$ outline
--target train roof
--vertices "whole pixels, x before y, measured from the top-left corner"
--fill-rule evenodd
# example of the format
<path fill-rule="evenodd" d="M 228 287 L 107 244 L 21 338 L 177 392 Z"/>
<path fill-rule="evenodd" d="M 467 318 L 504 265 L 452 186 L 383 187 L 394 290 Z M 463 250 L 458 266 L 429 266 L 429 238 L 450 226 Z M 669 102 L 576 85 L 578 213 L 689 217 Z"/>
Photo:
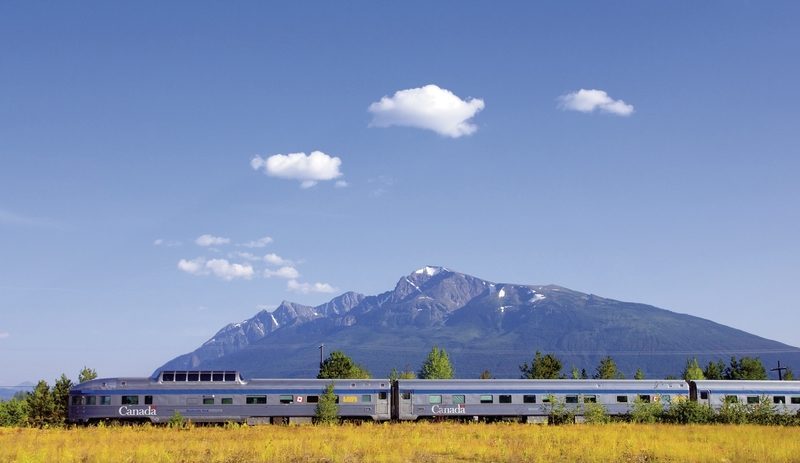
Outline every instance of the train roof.
<path fill-rule="evenodd" d="M 479 379 L 447 380 L 406 380 L 400 379 L 398 383 L 400 388 L 419 390 L 435 390 L 445 388 L 456 388 L 468 391 L 473 390 L 477 391 L 486 390 L 487 386 L 492 389 L 521 390 L 539 390 L 546 391 L 554 389 L 563 390 L 572 390 L 584 392 L 595 390 L 599 392 L 614 390 L 678 390 L 683 391 L 688 390 L 688 384 L 682 380 L 607 380 L 585 379 L 581 380 L 563 379 L 552 380 L 532 379 L 503 379 L 483 380 Z"/>

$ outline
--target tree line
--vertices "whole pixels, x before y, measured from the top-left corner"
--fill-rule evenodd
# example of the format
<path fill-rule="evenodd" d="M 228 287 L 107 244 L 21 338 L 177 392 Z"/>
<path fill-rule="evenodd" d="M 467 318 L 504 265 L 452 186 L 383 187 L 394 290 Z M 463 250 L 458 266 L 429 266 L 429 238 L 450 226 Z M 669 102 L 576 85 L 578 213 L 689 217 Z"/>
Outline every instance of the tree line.
<path fill-rule="evenodd" d="M 31 392 L 20 391 L 13 396 L 11 400 L 5 401 L 0 401 L 0 426 L 26 426 L 42 428 L 51 427 L 58 427 L 66 425 L 68 416 L 69 389 L 75 384 L 63 373 L 51 388 L 45 380 L 40 380 Z M 78 384 L 98 377 L 96 371 L 84 366 L 78 376 Z"/>

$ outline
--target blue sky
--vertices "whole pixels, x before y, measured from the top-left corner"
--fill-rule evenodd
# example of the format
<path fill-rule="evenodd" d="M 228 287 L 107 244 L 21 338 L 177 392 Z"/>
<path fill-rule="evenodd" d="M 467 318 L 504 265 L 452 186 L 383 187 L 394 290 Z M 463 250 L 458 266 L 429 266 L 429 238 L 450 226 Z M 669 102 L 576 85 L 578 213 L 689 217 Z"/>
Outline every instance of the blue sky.
<path fill-rule="evenodd" d="M 104 376 L 145 375 L 170 358 L 194 349 L 221 327 L 288 300 L 315 305 L 349 289 L 371 295 L 392 288 L 399 277 L 427 264 L 440 265 L 498 282 L 560 285 L 621 300 L 642 302 L 706 318 L 797 346 L 797 299 L 800 223 L 800 85 L 800 8 L 796 2 L 462 2 L 324 2 L 295 5 L 267 2 L 78 2 L 0 2 L 0 369 L 0 385 L 54 378 L 64 371 L 73 377 L 86 364 Z"/>

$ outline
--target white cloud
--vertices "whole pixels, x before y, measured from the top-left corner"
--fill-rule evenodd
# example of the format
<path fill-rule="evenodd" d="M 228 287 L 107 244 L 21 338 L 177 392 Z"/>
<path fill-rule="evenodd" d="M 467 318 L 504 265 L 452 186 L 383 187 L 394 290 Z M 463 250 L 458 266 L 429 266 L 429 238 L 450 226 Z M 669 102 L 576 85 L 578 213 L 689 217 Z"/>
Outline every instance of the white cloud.
<path fill-rule="evenodd" d="M 204 275 L 208 273 L 205 269 L 206 262 L 204 258 L 200 257 L 192 260 L 181 259 L 177 265 L 179 269 L 187 273 L 195 275 Z"/>
<path fill-rule="evenodd" d="M 4 331 L 0 331 L 0 339 L 4 339 L 10 337 L 10 333 Z"/>
<path fill-rule="evenodd" d="M 260 261 L 261 259 L 260 257 L 255 255 L 248 252 L 236 252 L 229 254 L 229 257 L 234 257 L 246 260 L 255 262 L 256 261 Z"/>
<path fill-rule="evenodd" d="M 275 277 L 288 279 L 293 280 L 299 278 L 300 274 L 294 267 L 290 266 L 283 266 L 276 270 L 270 270 L 268 269 L 264 271 L 264 276 L 267 278 Z"/>
<path fill-rule="evenodd" d="M 288 265 L 292 265 L 291 261 L 283 258 L 275 253 L 271 253 L 264 256 L 263 259 L 266 262 L 273 265 L 280 266 Z"/>
<path fill-rule="evenodd" d="M 482 99 L 471 98 L 467 100 L 463 100 L 448 90 L 440 88 L 436 85 L 427 85 L 420 88 L 415 88 L 397 91 L 392 97 L 384 96 L 381 100 L 370 105 L 368 111 L 373 114 L 373 119 L 368 126 L 373 127 L 405 126 L 432 130 L 444 136 L 455 138 L 471 134 L 477 130 L 477 126 L 467 122 L 486 106 Z"/>
<path fill-rule="evenodd" d="M 330 156 L 320 151 L 314 151 L 307 155 L 303 153 L 292 153 L 287 155 L 276 154 L 264 159 L 257 155 L 250 161 L 251 167 L 255 170 L 263 169 L 266 174 L 270 176 L 288 179 L 299 180 L 302 188 L 310 188 L 320 181 L 332 180 L 341 176 L 340 167 L 342 162 L 340 158 Z"/>
<path fill-rule="evenodd" d="M 266 236 L 259 239 L 242 244 L 242 246 L 250 248 L 262 248 L 273 242 L 273 238 Z"/>
<path fill-rule="evenodd" d="M 199 276 L 212 274 L 224 280 L 229 281 L 237 278 L 250 279 L 254 276 L 254 270 L 252 266 L 248 264 L 242 264 L 232 263 L 225 259 L 214 259 L 206 261 L 205 258 L 200 257 L 190 260 L 182 259 L 177 263 L 178 268 L 183 271 L 190 274 Z"/>
<path fill-rule="evenodd" d="M 293 279 L 287 282 L 287 289 L 290 291 L 306 294 L 311 293 L 333 293 L 337 291 L 337 289 L 327 283 L 315 283 L 299 282 Z"/>
<path fill-rule="evenodd" d="M 212 246 L 224 245 L 230 243 L 231 240 L 227 238 L 212 236 L 214 235 L 204 234 L 196 239 L 195 242 L 197 245 L 205 247 Z"/>
<path fill-rule="evenodd" d="M 633 105 L 628 104 L 621 100 L 613 100 L 605 91 L 593 89 L 592 90 L 580 89 L 580 90 L 563 95 L 558 98 L 559 102 L 559 108 L 563 110 L 571 110 L 589 113 L 597 110 L 621 116 L 630 116 L 634 111 Z"/>
<path fill-rule="evenodd" d="M 252 266 L 248 264 L 243 264 L 231 263 L 225 259 L 213 259 L 206 262 L 206 267 L 216 276 L 224 280 L 229 281 L 238 278 L 251 279 L 254 273 L 254 270 Z"/>
<path fill-rule="evenodd" d="M 156 239 L 153 243 L 154 246 L 173 247 L 181 246 L 183 244 L 179 241 L 160 239 Z"/>
<path fill-rule="evenodd" d="M 347 182 L 343 180 L 338 180 L 340 181 L 336 181 L 334 186 L 337 188 L 344 188 L 350 185 Z"/>

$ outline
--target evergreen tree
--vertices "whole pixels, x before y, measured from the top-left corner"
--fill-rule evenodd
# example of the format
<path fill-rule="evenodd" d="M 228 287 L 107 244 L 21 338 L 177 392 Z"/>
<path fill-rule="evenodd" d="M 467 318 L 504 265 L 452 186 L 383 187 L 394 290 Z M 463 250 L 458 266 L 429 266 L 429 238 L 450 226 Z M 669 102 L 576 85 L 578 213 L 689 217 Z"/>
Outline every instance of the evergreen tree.
<path fill-rule="evenodd" d="M 321 366 L 317 379 L 365 379 L 370 378 L 369 372 L 359 365 L 355 364 L 351 358 L 346 355 L 341 351 L 332 351 L 328 358 L 324 360 Z"/>
<path fill-rule="evenodd" d="M 582 368 L 581 371 L 580 379 L 589 379 L 588 373 L 587 372 L 585 368 Z"/>
<path fill-rule="evenodd" d="M 787 368 L 783 374 L 782 378 L 787 381 L 794 380 L 794 379 L 793 373 L 790 367 L 789 369 L 787 366 Z"/>
<path fill-rule="evenodd" d="M 624 375 L 619 371 L 615 362 L 610 356 L 607 356 L 601 360 L 596 370 L 594 377 L 596 379 L 624 379 Z"/>
<path fill-rule="evenodd" d="M 639 368 L 638 367 L 636 371 L 634 374 L 634 379 L 637 380 L 643 380 L 645 379 L 645 375 L 643 371 Z"/>
<path fill-rule="evenodd" d="M 422 365 L 418 376 L 422 379 L 452 379 L 454 376 L 454 371 L 449 359 L 448 355 L 444 349 L 440 349 L 436 346 L 434 346 Z"/>
<path fill-rule="evenodd" d="M 53 424 L 63 425 L 66 424 L 68 416 L 69 396 L 69 391 L 73 384 L 71 380 L 62 374 L 55 384 L 52 391 L 53 403 L 53 413 L 52 420 Z"/>
<path fill-rule="evenodd" d="M 722 380 L 725 369 L 725 364 L 721 361 L 714 362 L 710 361 L 709 362 L 706 367 L 703 371 L 703 375 L 705 379 L 712 380 Z"/>
<path fill-rule="evenodd" d="M 571 379 L 580 379 L 580 372 L 577 367 L 573 366 L 571 369 L 571 371 L 570 375 Z"/>
<path fill-rule="evenodd" d="M 20 427 L 26 424 L 28 420 L 28 404 L 26 399 L 13 399 L 8 401 L 0 401 L 0 427 Z"/>
<path fill-rule="evenodd" d="M 694 380 L 701 380 L 706 378 L 703 371 L 700 367 L 696 358 L 691 359 L 687 359 L 686 365 L 681 375 L 682 378 L 687 381 Z"/>
<path fill-rule="evenodd" d="M 768 379 L 765 367 L 764 367 L 759 358 L 743 357 L 738 361 L 735 356 L 731 356 L 730 365 L 725 370 L 722 377 L 727 380 L 764 380 Z"/>
<path fill-rule="evenodd" d="M 485 369 L 481 374 L 479 377 L 479 379 L 492 379 L 492 377 L 491 372 L 487 369 Z"/>
<path fill-rule="evenodd" d="M 316 407 L 315 416 L 317 424 L 323 424 L 328 425 L 338 423 L 338 411 L 337 398 L 334 392 L 334 384 L 329 384 L 326 388 L 324 393 L 320 396 Z"/>
<path fill-rule="evenodd" d="M 526 363 L 519 367 L 523 379 L 559 379 L 564 377 L 561 375 L 562 363 L 557 357 L 552 354 L 543 355 L 537 350 L 530 366 Z"/>
<path fill-rule="evenodd" d="M 54 409 L 53 398 L 51 394 L 50 389 L 46 381 L 40 380 L 34 390 L 28 398 L 28 424 L 33 427 L 37 427 L 42 428 L 53 423 L 53 413 Z"/>
<path fill-rule="evenodd" d="M 79 384 L 87 381 L 92 380 L 97 378 L 97 372 L 93 369 L 84 366 L 80 372 L 78 378 L 78 382 Z"/>

